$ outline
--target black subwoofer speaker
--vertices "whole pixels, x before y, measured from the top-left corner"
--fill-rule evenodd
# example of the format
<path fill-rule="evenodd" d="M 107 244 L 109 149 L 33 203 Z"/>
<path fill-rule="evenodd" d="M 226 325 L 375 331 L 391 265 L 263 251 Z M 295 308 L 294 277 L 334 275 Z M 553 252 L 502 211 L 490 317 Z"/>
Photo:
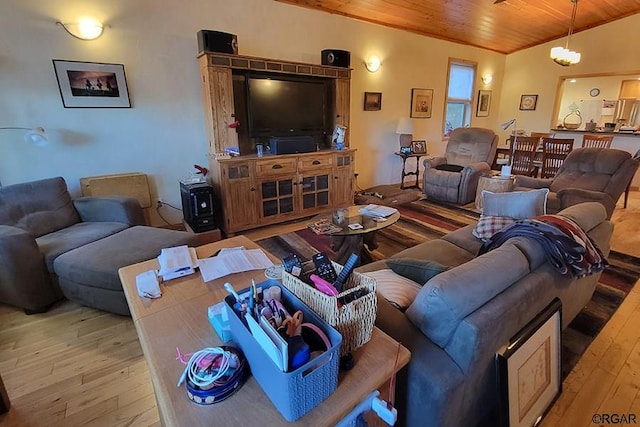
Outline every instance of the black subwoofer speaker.
<path fill-rule="evenodd" d="M 238 54 L 237 36 L 233 34 L 210 30 L 201 30 L 197 32 L 198 48 L 199 53 L 206 52 L 214 52 L 232 54 Z"/>
<path fill-rule="evenodd" d="M 214 216 L 213 195 L 213 191 L 212 187 L 204 183 L 196 183 L 190 184 L 180 183 L 183 215 L 186 222 L 190 225 L 194 232 L 199 232 L 211 230 L 216 228 Z"/>
<path fill-rule="evenodd" d="M 327 65 L 341 67 L 345 68 L 349 68 L 350 64 L 350 53 L 349 51 L 333 49 L 326 49 L 321 51 L 321 61 L 322 65 Z"/>

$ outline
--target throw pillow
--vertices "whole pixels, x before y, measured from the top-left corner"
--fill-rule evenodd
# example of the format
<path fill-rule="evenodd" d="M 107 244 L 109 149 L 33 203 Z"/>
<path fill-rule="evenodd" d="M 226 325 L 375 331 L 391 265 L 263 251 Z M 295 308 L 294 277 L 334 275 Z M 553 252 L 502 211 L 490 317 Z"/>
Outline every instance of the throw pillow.
<path fill-rule="evenodd" d="M 527 219 L 536 216 L 546 214 L 546 207 L 547 197 L 549 192 L 549 188 L 544 188 L 525 191 L 517 191 L 501 193 L 494 193 L 486 190 L 482 191 L 483 203 L 482 215 L 508 217 L 515 219 Z"/>
<path fill-rule="evenodd" d="M 546 214 L 546 203 L 549 189 L 543 188 L 526 191 L 517 191 L 501 193 L 496 193 L 486 190 L 482 191 L 483 203 L 482 214 L 476 226 L 472 231 L 473 235 L 481 240 L 486 241 L 506 226 L 511 224 L 520 219 L 527 219 L 536 216 Z"/>
<path fill-rule="evenodd" d="M 403 311 L 413 302 L 421 287 L 418 283 L 405 278 L 395 273 L 390 268 L 381 270 L 364 273 L 362 273 L 376 280 L 376 286 L 377 292 L 381 295 L 397 308 Z"/>
<path fill-rule="evenodd" d="M 388 267 L 394 272 L 410 280 L 419 284 L 424 284 L 434 276 L 448 269 L 447 267 L 436 262 L 412 258 L 392 258 L 386 260 Z"/>
<path fill-rule="evenodd" d="M 500 231 L 505 227 L 510 224 L 515 223 L 515 219 L 507 217 L 491 216 L 487 216 L 483 215 L 479 220 L 476 226 L 472 231 L 472 234 L 476 237 L 484 241 L 488 240 L 496 233 Z"/>
<path fill-rule="evenodd" d="M 437 166 L 436 165 L 435 169 L 444 171 L 455 172 L 461 172 L 464 168 L 463 166 L 448 164 L 442 164 Z"/>

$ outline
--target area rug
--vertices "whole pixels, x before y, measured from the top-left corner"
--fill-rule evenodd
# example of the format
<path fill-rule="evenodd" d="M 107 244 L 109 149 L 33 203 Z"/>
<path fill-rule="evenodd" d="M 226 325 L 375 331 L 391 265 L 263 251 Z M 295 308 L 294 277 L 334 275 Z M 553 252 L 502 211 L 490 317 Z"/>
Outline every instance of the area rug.
<path fill-rule="evenodd" d="M 632 256 L 612 251 L 608 259 L 610 265 L 602 274 L 593 296 L 591 300 L 565 330 L 562 335 L 563 379 L 570 372 L 586 349 L 620 305 L 640 277 L 640 259 Z M 384 259 L 406 248 L 440 237 L 449 232 L 476 222 L 480 214 L 471 205 L 462 207 L 439 204 L 425 200 L 420 200 L 397 207 L 401 214 L 401 219 L 396 223 L 377 232 L 378 248 L 371 253 L 374 260 Z M 316 235 L 312 230 L 305 228 L 297 231 L 261 240 L 257 243 L 281 259 L 293 252 L 304 260 L 309 260 L 316 251 L 326 252 L 330 257 L 334 254 L 330 247 L 330 236 Z"/>

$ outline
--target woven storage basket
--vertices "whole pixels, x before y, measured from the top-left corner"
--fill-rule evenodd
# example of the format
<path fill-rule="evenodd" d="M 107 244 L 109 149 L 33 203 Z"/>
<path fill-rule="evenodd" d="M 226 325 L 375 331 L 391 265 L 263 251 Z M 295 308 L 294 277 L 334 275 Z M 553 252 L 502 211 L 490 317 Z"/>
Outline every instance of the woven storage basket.
<path fill-rule="evenodd" d="M 282 284 L 297 296 L 330 325 L 337 329 L 342 336 L 342 343 L 340 351 L 341 356 L 351 352 L 365 344 L 370 340 L 376 316 L 377 304 L 375 279 L 353 271 L 344 285 L 343 290 L 337 297 L 324 294 L 313 287 L 285 271 L 282 276 Z M 354 292 L 362 288 L 367 289 L 367 294 L 345 305 L 338 307 L 337 299 Z M 339 264 L 332 262 L 336 273 L 339 274 L 343 267 Z"/>

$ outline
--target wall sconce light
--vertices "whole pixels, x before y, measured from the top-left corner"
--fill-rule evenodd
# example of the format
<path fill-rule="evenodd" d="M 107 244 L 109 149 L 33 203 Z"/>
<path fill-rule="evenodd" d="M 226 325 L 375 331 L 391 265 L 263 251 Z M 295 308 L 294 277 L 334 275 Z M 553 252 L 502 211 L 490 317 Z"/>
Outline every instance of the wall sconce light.
<path fill-rule="evenodd" d="M 371 56 L 365 63 L 366 69 L 370 72 L 374 73 L 378 71 L 381 65 L 381 63 L 380 59 L 376 56 Z"/>
<path fill-rule="evenodd" d="M 0 130 L 25 130 L 27 131 L 24 136 L 24 140 L 28 143 L 31 143 L 37 146 L 43 146 L 48 143 L 48 139 L 45 133 L 45 130 L 41 127 L 34 128 L 16 127 L 0 127 Z"/>
<path fill-rule="evenodd" d="M 481 77 L 482 82 L 484 85 L 488 85 L 492 82 L 493 78 L 492 74 L 486 74 Z"/>
<path fill-rule="evenodd" d="M 92 40 L 96 39 L 102 35 L 104 27 L 101 23 L 93 19 L 84 18 L 76 22 L 70 23 L 56 22 L 56 24 L 61 25 L 67 32 L 69 34 L 76 38 L 83 40 Z"/>

